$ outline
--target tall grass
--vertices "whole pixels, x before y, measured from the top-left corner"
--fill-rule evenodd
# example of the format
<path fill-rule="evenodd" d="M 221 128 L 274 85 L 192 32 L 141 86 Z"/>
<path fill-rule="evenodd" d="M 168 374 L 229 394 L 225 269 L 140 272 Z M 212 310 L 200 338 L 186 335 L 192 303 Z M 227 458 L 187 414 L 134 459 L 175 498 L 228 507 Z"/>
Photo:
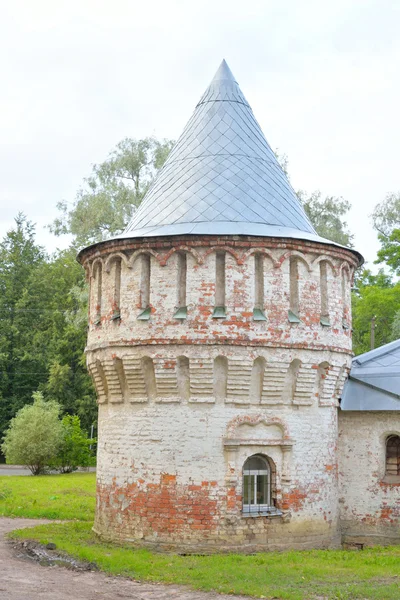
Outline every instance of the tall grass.
<path fill-rule="evenodd" d="M 43 518 L 64 520 L 75 519 L 83 521 L 93 521 L 95 506 L 95 473 L 75 473 L 66 475 L 51 475 L 30 477 L 24 476 L 0 476 L 0 515 L 11 517 Z"/>

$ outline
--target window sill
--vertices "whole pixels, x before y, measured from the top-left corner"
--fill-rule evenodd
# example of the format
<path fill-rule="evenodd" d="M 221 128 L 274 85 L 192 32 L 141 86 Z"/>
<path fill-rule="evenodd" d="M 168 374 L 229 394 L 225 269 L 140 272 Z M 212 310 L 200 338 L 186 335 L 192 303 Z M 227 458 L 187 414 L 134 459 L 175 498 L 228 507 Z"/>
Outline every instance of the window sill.
<path fill-rule="evenodd" d="M 248 518 L 247 517 L 253 518 L 260 517 L 282 517 L 283 515 L 282 511 L 281 511 L 277 509 L 273 511 L 258 511 L 260 512 L 254 511 L 250 512 L 246 511 L 242 511 L 242 517 Z"/>
<path fill-rule="evenodd" d="M 328 317 L 324 316 L 323 315 L 320 319 L 320 324 L 324 327 L 331 327 L 331 324 Z"/>
<path fill-rule="evenodd" d="M 151 309 L 152 308 L 148 307 L 142 311 L 137 317 L 137 320 L 149 320 L 151 315 Z"/>
<path fill-rule="evenodd" d="M 187 318 L 187 308 L 186 306 L 184 307 L 179 307 L 176 311 L 174 315 L 174 318 L 178 320 L 183 320 Z"/>
<path fill-rule="evenodd" d="M 119 311 L 115 312 L 114 312 L 110 318 L 111 321 L 115 321 L 121 319 L 121 316 Z"/>
<path fill-rule="evenodd" d="M 262 310 L 258 308 L 254 308 L 253 311 L 253 320 L 256 321 L 267 321 L 267 319 L 263 311 L 264 310 Z"/>
<path fill-rule="evenodd" d="M 226 310 L 225 306 L 215 306 L 213 311 L 212 318 L 226 318 Z"/>
<path fill-rule="evenodd" d="M 289 310 L 288 313 L 288 319 L 290 323 L 301 323 L 301 321 L 300 319 L 293 311 Z"/>

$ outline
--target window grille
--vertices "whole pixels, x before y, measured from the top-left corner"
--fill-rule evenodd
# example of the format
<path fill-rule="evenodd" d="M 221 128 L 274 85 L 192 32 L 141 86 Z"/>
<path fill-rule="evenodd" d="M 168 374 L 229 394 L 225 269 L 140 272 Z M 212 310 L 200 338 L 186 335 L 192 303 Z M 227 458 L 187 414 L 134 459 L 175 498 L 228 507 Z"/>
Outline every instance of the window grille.
<path fill-rule="evenodd" d="M 394 435 L 389 437 L 388 438 L 386 444 L 386 475 L 396 476 L 400 476 L 400 436 Z"/>
<path fill-rule="evenodd" d="M 282 514 L 274 505 L 272 498 L 272 485 L 271 468 L 267 460 L 260 456 L 255 455 L 247 459 L 243 468 L 243 514 L 254 515 Z"/>

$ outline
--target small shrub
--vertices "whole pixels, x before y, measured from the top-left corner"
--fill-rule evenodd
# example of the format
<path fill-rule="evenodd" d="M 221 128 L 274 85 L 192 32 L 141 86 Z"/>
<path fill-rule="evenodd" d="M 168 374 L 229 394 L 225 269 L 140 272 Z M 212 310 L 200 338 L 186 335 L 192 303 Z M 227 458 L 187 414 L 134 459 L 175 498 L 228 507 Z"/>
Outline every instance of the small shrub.
<path fill-rule="evenodd" d="M 34 403 L 23 407 L 11 421 L 1 446 L 2 450 L 6 457 L 7 464 L 21 464 L 27 466 L 34 476 L 45 472 L 46 467 L 57 453 L 62 442 L 63 436 L 62 424 L 59 418 L 60 405 L 52 401 L 45 401 L 40 391 L 33 394 Z"/>
<path fill-rule="evenodd" d="M 81 428 L 79 416 L 74 415 L 66 415 L 62 420 L 62 442 L 60 445 L 59 450 L 55 458 L 50 462 L 50 466 L 62 473 L 70 473 L 76 470 L 78 466 L 85 467 L 90 466 L 93 462 L 93 455 L 90 449 L 90 445 L 95 441 L 89 438 Z"/>

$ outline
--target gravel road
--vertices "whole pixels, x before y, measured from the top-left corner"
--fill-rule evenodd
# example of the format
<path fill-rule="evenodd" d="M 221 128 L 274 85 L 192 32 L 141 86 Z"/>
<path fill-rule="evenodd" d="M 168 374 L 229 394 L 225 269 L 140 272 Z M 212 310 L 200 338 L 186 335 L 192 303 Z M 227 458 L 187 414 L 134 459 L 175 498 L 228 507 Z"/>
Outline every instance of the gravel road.
<path fill-rule="evenodd" d="M 21 519 L 0 518 L 0 600 L 117 600 L 121 599 L 148 600 L 163 600 L 167 599 L 182 600 L 244 600 L 244 596 L 230 596 L 192 591 L 180 586 L 171 586 L 141 583 L 123 578 L 108 577 L 98 572 L 80 572 L 72 571 L 62 567 L 44 567 L 29 559 L 20 557 L 19 551 L 3 538 L 6 533 L 15 529 L 37 525 L 48 521 Z"/>

